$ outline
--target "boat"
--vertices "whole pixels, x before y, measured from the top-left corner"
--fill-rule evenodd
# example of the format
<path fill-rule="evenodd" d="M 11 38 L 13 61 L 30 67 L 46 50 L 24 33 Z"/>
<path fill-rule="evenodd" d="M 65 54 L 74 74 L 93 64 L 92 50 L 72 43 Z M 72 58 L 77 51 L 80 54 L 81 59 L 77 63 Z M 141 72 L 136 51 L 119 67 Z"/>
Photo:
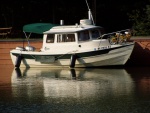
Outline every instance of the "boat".
<path fill-rule="evenodd" d="M 131 34 L 130 29 L 127 29 L 105 34 L 103 32 L 103 27 L 99 26 L 96 26 L 93 20 L 92 14 L 90 8 L 88 11 L 88 19 L 82 19 L 79 21 L 79 25 L 77 22 L 73 25 L 65 25 L 63 20 L 60 21 L 60 25 L 51 24 L 49 23 L 40 23 L 30 24 L 23 26 L 23 32 L 24 32 L 28 42 L 28 45 L 25 47 L 17 47 L 9 52 L 14 66 L 17 67 L 68 67 L 72 68 L 81 67 L 91 67 L 108 66 L 125 65 L 129 58 L 133 50 L 134 46 L 134 42 L 130 41 Z M 38 52 L 35 47 L 31 46 L 29 40 L 31 33 L 42 33 L 43 35 L 43 43 L 41 48 Z M 28 37 L 27 33 L 30 33 Z"/>

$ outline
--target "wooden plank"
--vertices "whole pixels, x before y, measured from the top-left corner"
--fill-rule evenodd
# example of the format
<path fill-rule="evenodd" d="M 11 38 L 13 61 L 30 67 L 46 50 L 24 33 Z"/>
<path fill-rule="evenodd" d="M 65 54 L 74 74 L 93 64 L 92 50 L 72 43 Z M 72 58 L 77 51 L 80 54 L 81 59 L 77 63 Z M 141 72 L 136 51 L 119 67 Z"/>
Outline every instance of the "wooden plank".
<path fill-rule="evenodd" d="M 13 49 L 17 47 L 18 46 L 24 47 L 28 45 L 27 43 L 21 42 L 0 42 L 0 48 L 2 48 L 9 49 L 7 48 Z M 30 45 L 36 47 L 34 48 L 38 48 L 38 49 L 42 47 L 42 42 L 35 43 L 33 42 L 31 43 L 30 44 Z"/>
<path fill-rule="evenodd" d="M 11 60 L 11 58 L 9 54 L 1 54 L 0 56 L 0 60 Z"/>
<path fill-rule="evenodd" d="M 0 60 L 0 65 L 12 65 L 12 61 L 7 59 L 8 60 Z"/>
<path fill-rule="evenodd" d="M 0 35 L 4 35 L 3 36 L 8 34 L 6 33 L 0 33 Z"/>
<path fill-rule="evenodd" d="M 13 28 L 11 27 L 7 27 L 3 28 L 0 28 L 0 30 L 11 30 Z"/>
<path fill-rule="evenodd" d="M 0 48 L 0 54 L 9 54 L 11 49 L 7 48 L 6 49 L 2 48 L 4 49 Z"/>

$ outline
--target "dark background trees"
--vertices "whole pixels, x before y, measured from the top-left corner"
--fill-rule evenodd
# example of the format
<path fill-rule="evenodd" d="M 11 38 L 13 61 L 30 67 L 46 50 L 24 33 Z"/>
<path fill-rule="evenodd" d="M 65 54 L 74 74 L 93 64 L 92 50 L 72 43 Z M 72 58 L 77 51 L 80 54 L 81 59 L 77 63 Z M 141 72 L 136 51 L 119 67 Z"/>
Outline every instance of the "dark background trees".
<path fill-rule="evenodd" d="M 69 0 L 71 1 L 65 0 L 42 0 L 44 1 L 38 0 L 14 0 L 12 1 L 6 0 L 4 1 L 0 1 L 0 27 L 7 27 L 11 26 L 15 29 L 18 30 L 22 30 L 23 25 L 33 23 L 42 22 L 59 24 L 59 22 L 62 18 L 65 22 L 65 24 L 72 24 L 79 23 L 79 20 L 82 19 L 87 18 L 87 10 L 88 12 L 87 6 L 85 0 Z M 94 19 L 96 24 L 105 28 L 106 32 L 110 32 L 123 29 L 130 28 L 134 28 L 135 32 L 135 35 L 150 35 L 150 7 L 149 5 L 150 1 L 148 0 L 114 0 L 87 0 L 91 9 L 93 13 Z"/>

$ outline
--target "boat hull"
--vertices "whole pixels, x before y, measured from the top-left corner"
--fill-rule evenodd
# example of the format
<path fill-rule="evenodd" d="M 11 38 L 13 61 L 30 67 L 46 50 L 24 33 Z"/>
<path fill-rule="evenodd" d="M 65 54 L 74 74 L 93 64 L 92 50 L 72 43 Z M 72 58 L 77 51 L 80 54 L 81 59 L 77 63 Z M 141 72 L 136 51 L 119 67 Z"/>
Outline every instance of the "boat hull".
<path fill-rule="evenodd" d="M 80 53 L 76 53 L 76 56 L 75 67 L 85 67 L 110 66 L 119 65 L 123 65 L 126 63 L 130 56 L 132 52 L 134 47 L 134 43 L 130 44 L 128 44 L 120 46 L 113 47 L 101 50 L 97 50 L 86 52 Z M 20 67 L 69 67 L 71 62 L 71 55 L 73 54 L 44 54 L 41 52 L 28 52 L 24 51 L 18 52 L 16 50 L 12 50 L 10 53 L 12 61 L 14 65 L 16 64 L 16 60 L 18 55 L 21 55 L 23 58 L 20 64 Z"/>

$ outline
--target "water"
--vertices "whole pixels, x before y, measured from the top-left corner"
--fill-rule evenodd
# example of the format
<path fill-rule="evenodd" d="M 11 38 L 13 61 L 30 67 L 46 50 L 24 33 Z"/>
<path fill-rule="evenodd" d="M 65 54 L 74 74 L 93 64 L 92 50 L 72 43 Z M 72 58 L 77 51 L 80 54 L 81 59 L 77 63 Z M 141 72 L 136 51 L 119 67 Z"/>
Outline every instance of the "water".
<path fill-rule="evenodd" d="M 63 69 L 33 68 L 27 69 L 23 68 L 19 69 L 15 69 L 12 67 L 4 66 L 6 67 L 0 67 L 1 74 L 0 79 L 0 112 L 3 113 L 146 113 L 150 112 L 149 107 L 150 109 L 150 74 L 149 72 L 150 68 L 148 67 L 140 68 L 142 67 L 132 67 L 124 69 L 102 69 L 98 68 L 94 69 L 91 68 L 87 69 L 82 68 L 76 69 L 66 69 L 68 68 Z"/>

